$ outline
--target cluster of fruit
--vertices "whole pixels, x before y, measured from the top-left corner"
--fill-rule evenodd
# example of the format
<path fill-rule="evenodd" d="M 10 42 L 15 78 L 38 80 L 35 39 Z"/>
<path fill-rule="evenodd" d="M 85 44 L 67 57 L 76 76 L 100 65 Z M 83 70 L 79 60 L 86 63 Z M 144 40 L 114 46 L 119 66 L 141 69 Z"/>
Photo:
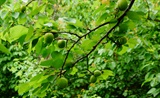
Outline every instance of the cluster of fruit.
<path fill-rule="evenodd" d="M 62 78 L 58 78 L 56 81 L 56 84 L 58 88 L 58 89 L 62 89 L 68 86 L 68 79 L 64 77 L 60 77 Z M 97 81 L 97 77 L 101 75 L 102 74 L 100 70 L 95 70 L 93 74 L 93 76 L 92 74 L 89 81 L 92 83 L 95 83 Z"/>
<path fill-rule="evenodd" d="M 68 86 L 68 79 L 64 77 L 61 77 L 56 80 L 56 84 L 58 88 L 58 89 L 62 89 Z M 44 36 L 45 42 L 49 44 L 53 41 L 53 39 L 57 37 L 59 35 L 57 35 L 53 33 L 46 33 Z M 117 2 L 118 8 L 119 10 L 123 11 L 127 9 L 128 5 L 126 0 L 120 0 Z M 88 80 L 92 83 L 95 83 L 97 81 L 97 77 L 101 75 L 103 73 L 99 70 L 95 70 L 93 74 L 93 75 L 90 76 L 90 80 Z M 64 40 L 58 40 L 58 41 L 57 43 L 59 48 L 64 48 L 66 43 Z M 123 38 L 118 39 L 118 42 L 121 44 L 125 44 L 127 42 L 126 38 L 125 38 L 121 37 Z M 72 62 L 66 62 L 65 67 L 68 68 L 72 67 Z"/>
<path fill-rule="evenodd" d="M 97 77 L 101 75 L 101 71 L 99 70 L 95 70 L 93 75 L 91 75 L 90 80 L 91 83 L 95 83 L 97 81 Z"/>
<path fill-rule="evenodd" d="M 56 33 L 46 33 L 44 36 L 45 43 L 50 44 L 53 40 L 54 38 L 58 37 L 58 34 Z M 64 48 L 66 44 L 65 40 L 58 40 L 58 42 L 57 43 L 59 48 Z"/>

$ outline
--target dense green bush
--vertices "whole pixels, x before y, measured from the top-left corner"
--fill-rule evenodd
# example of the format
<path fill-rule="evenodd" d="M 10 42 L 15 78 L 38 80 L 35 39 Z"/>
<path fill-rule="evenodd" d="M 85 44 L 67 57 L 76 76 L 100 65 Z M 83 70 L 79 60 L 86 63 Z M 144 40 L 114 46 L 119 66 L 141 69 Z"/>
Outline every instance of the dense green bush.
<path fill-rule="evenodd" d="M 18 97 L 19 96 L 17 90 L 15 89 L 18 84 L 23 83 L 27 81 L 38 73 L 42 71 L 42 68 L 38 68 L 38 59 L 36 59 L 33 55 L 29 55 L 24 48 L 17 44 L 13 45 L 8 45 L 8 49 L 10 50 L 11 54 L 6 54 L 1 52 L 0 55 L 0 63 L 1 67 L 0 72 L 0 94 L 2 98 L 10 98 L 14 96 L 14 97 Z"/>

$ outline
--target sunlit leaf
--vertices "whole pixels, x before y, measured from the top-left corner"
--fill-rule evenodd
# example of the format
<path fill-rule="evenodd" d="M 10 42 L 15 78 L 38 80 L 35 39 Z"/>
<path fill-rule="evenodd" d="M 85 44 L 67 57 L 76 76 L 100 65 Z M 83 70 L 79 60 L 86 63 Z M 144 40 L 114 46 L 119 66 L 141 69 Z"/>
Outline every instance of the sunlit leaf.
<path fill-rule="evenodd" d="M 52 66 L 53 64 L 53 59 L 51 59 L 47 60 L 41 61 L 40 65 L 45 66 Z"/>
<path fill-rule="evenodd" d="M 30 26 L 27 34 L 25 38 L 25 41 L 27 41 L 33 36 L 34 28 L 31 26 Z"/>
<path fill-rule="evenodd" d="M 57 58 L 53 59 L 53 63 L 52 66 L 57 69 L 61 68 L 63 64 L 63 60 L 64 62 L 63 58 Z"/>
<path fill-rule="evenodd" d="M 159 93 L 159 89 L 153 88 L 151 88 L 147 93 L 148 94 L 152 94 L 155 98 Z"/>
<path fill-rule="evenodd" d="M 30 83 L 23 83 L 25 84 L 20 84 L 18 87 L 18 93 L 21 95 L 26 92 L 31 88 L 29 84 Z"/>
<path fill-rule="evenodd" d="M 102 14 L 96 22 L 97 25 L 103 22 L 103 20 L 104 22 L 106 18 L 107 20 L 108 14 L 106 12 Z"/>
<path fill-rule="evenodd" d="M 10 54 L 10 51 L 2 44 L 0 44 L 0 51 L 6 53 L 6 54 Z"/>
<path fill-rule="evenodd" d="M 134 48 L 138 43 L 136 38 L 132 38 L 127 41 L 127 42 L 130 48 Z"/>
<path fill-rule="evenodd" d="M 42 50 L 43 40 L 42 38 L 39 38 L 37 44 L 35 45 L 35 49 L 37 54 L 40 54 L 41 50 Z"/>
<path fill-rule="evenodd" d="M 78 72 L 78 69 L 75 67 L 73 67 L 71 73 L 69 74 L 74 75 Z"/>
<path fill-rule="evenodd" d="M 102 76 L 105 81 L 109 76 L 113 76 L 113 72 L 110 70 L 103 70 L 103 72 L 101 76 Z"/>
<path fill-rule="evenodd" d="M 4 4 L 6 1 L 7 0 L 0 0 L 0 6 Z"/>
<path fill-rule="evenodd" d="M 127 52 L 128 48 L 129 47 L 123 46 L 122 45 L 122 49 L 119 53 L 118 51 L 118 54 L 122 55 Z"/>
<path fill-rule="evenodd" d="M 90 40 L 88 39 L 87 41 L 87 39 L 83 41 L 82 44 L 82 48 L 84 48 L 86 50 L 92 49 L 95 43 L 95 41 L 94 40 Z"/>
<path fill-rule="evenodd" d="M 15 26 L 11 28 L 10 29 L 10 41 L 13 41 L 18 39 L 23 35 L 28 33 L 28 28 L 25 27 L 21 25 L 16 25 L 18 26 Z"/>

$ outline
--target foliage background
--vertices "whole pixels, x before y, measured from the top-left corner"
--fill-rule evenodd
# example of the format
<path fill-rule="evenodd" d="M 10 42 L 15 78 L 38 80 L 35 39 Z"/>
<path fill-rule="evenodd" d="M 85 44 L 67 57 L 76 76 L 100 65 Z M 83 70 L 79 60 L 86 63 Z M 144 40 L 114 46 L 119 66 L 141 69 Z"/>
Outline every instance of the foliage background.
<path fill-rule="evenodd" d="M 0 3 L 1 6 L 0 11 L 0 64 L 1 68 L 0 75 L 0 88 L 1 86 L 0 94 L 2 98 L 11 97 L 25 97 L 68 98 L 115 98 L 119 97 L 124 98 L 148 98 L 159 97 L 160 83 L 160 72 L 159 68 L 160 56 L 160 39 L 159 41 L 160 33 L 160 1 L 150 0 L 127 0 L 128 4 L 132 6 L 125 11 L 118 11 L 116 2 L 119 0 L 1 0 Z M 66 88 L 59 90 L 56 85 L 56 80 L 62 76 L 66 77 L 70 83 Z M 48 44 L 44 42 L 44 34 L 48 32 L 59 35 L 54 39 L 52 43 Z M 96 83 L 90 83 L 89 79 L 90 77 L 96 69 L 101 70 L 102 74 L 97 79 Z M 61 39 L 66 41 L 66 47 L 62 49 L 57 47 L 57 41 Z M 66 68 L 65 63 L 70 61 L 74 63 L 71 68 Z M 125 38 L 127 42 L 123 44 L 120 44 L 119 39 Z"/>

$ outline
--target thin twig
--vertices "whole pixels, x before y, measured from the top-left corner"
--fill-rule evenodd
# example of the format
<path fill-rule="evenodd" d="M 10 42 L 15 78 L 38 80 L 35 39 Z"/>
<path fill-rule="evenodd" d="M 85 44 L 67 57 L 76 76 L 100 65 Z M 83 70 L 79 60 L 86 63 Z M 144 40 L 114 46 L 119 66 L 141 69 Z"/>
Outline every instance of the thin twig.
<path fill-rule="evenodd" d="M 32 0 L 30 1 L 25 5 L 26 7 L 34 1 L 36 0 Z"/>
<path fill-rule="evenodd" d="M 117 19 L 119 21 L 114 25 L 116 26 L 114 26 L 100 39 L 94 47 L 93 45 L 93 47 L 89 53 L 88 53 L 84 56 L 80 58 L 76 61 L 74 63 L 72 66 L 72 67 L 77 63 L 83 59 L 89 56 L 97 47 L 112 31 L 119 25 L 121 21 L 129 10 L 130 10 L 135 0 L 131 0 L 131 1 L 128 7 L 121 16 Z M 63 68 L 65 64 L 69 54 L 71 50 L 81 39 L 89 34 L 94 31 L 101 27 L 106 25 L 107 24 L 111 23 L 112 22 L 108 22 L 104 23 L 91 30 L 87 33 L 82 36 L 74 43 L 73 44 L 68 51 L 64 60 L 60 73 L 61 76 L 63 69 Z"/>
<path fill-rule="evenodd" d="M 78 36 L 76 35 L 79 39 L 74 43 L 72 45 L 69 49 L 64 60 L 60 73 L 61 75 L 63 70 L 63 69 L 69 54 L 72 49 L 82 38 L 87 36 L 88 35 L 92 32 L 103 26 L 106 26 L 104 25 L 108 24 L 112 22 L 108 22 L 104 23 L 96 27 L 91 30 L 88 30 L 90 31 L 82 36 Z M 73 34 L 74 35 L 76 33 L 72 33 L 68 32 L 69 34 Z M 52 32 L 55 33 L 57 32 Z M 61 31 L 61 33 L 62 33 L 62 32 Z"/>
<path fill-rule="evenodd" d="M 81 38 L 81 36 L 75 33 L 63 31 L 58 32 L 54 31 L 50 32 L 54 34 L 55 33 L 59 34 L 60 32 L 61 34 L 64 33 L 72 35 L 74 35 L 79 38 Z"/>
<path fill-rule="evenodd" d="M 84 56 L 80 58 L 76 61 L 74 62 L 73 66 L 80 61 L 85 58 L 89 56 L 97 47 L 111 32 L 120 24 L 121 20 L 125 17 L 126 13 L 130 10 L 135 0 L 131 0 L 131 1 L 128 7 L 122 15 L 118 18 L 118 22 L 104 35 L 97 43 L 95 46 L 93 46 L 92 50 Z"/>

